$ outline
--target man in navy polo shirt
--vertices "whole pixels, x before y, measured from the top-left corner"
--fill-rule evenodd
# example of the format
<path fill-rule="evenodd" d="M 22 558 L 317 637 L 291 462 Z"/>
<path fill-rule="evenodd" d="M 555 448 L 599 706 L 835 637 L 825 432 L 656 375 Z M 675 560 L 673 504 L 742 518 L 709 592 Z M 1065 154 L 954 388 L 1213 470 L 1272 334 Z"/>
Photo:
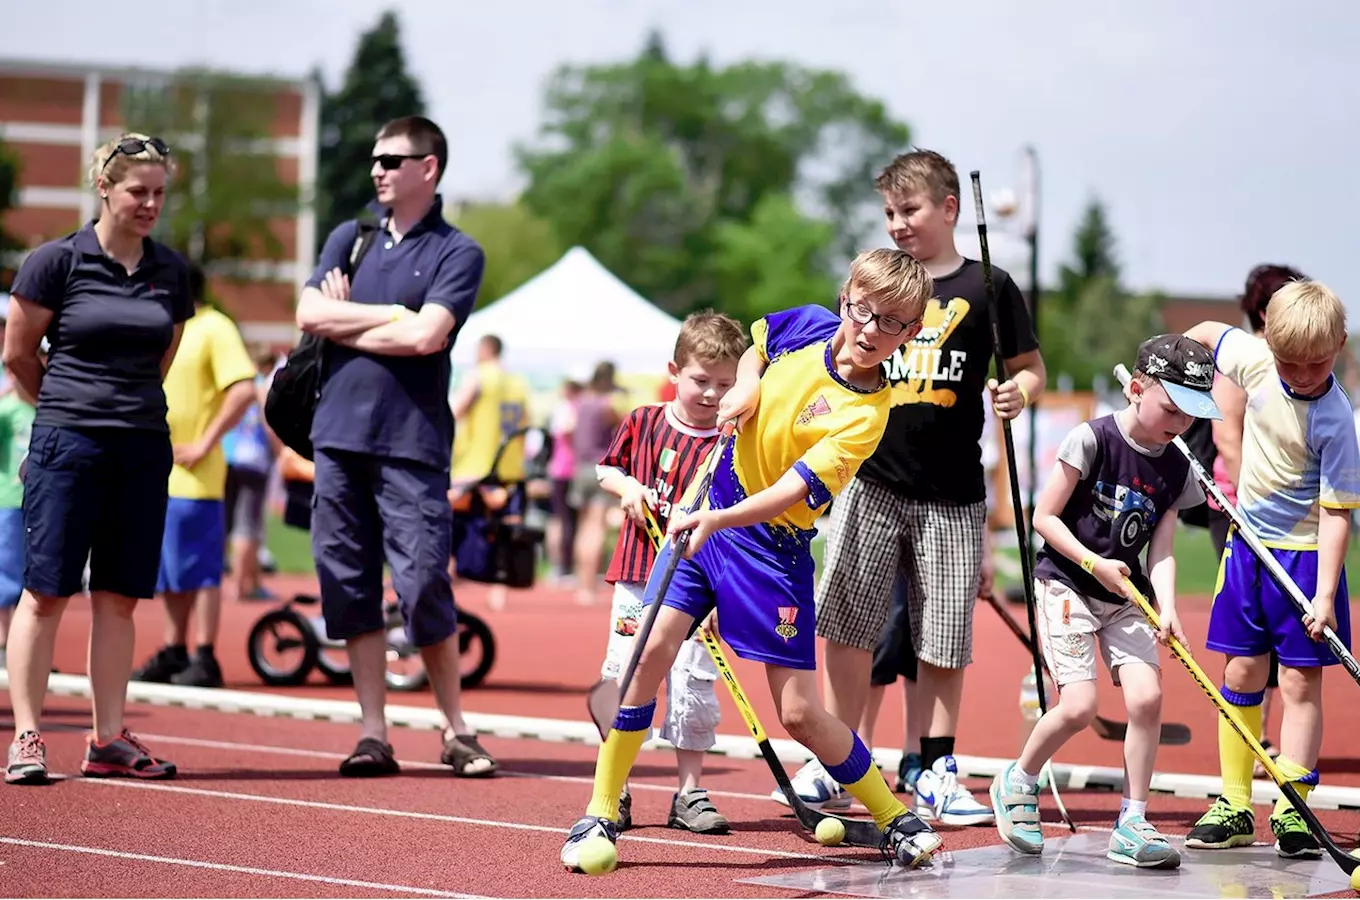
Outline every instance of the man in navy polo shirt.
<path fill-rule="evenodd" d="M 363 720 L 357 750 L 340 765 L 341 774 L 359 777 L 392 774 L 400 770 L 387 739 L 384 707 L 387 640 L 382 609 L 384 558 L 389 567 L 410 640 L 420 649 L 438 704 L 447 721 L 441 760 L 463 778 L 493 775 L 497 765 L 468 730 L 461 711 L 459 650 L 450 576 L 451 516 L 447 495 L 454 424 L 449 405 L 450 345 L 472 309 L 485 267 L 482 248 L 443 219 L 441 197 L 435 192 L 448 158 L 444 133 L 429 119 L 408 116 L 388 123 L 378 132 L 371 167 L 381 228 L 357 270 L 347 277 L 344 269 L 359 231 L 357 221 L 340 224 L 328 237 L 315 272 L 298 301 L 297 324 L 303 330 L 329 339 L 321 393 L 310 437 L 315 449 L 315 489 L 312 538 L 328 635 L 345 640 Z"/>

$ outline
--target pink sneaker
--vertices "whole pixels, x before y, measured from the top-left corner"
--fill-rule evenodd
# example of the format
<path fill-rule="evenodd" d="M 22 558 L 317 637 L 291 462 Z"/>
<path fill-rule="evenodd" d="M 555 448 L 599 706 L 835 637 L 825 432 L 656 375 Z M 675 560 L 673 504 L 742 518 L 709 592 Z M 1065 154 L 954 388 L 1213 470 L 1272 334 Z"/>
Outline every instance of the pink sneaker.
<path fill-rule="evenodd" d="M 125 728 L 118 737 L 101 746 L 92 735 L 87 739 L 87 752 L 80 771 L 87 777 L 126 777 L 146 779 L 167 779 L 175 777 L 177 770 L 173 763 L 154 758 L 146 747 Z"/>
<path fill-rule="evenodd" d="M 38 732 L 30 730 L 18 735 L 10 746 L 8 754 L 8 763 L 5 780 L 9 784 L 36 785 L 48 784 L 50 779 L 46 761 L 46 750 L 45 745 Z"/>

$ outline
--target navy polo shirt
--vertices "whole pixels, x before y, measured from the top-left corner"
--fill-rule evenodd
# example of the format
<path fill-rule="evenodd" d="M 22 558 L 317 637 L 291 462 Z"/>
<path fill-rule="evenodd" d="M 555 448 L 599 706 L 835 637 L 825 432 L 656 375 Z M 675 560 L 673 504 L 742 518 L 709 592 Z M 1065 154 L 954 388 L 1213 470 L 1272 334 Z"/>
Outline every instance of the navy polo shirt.
<path fill-rule="evenodd" d="M 443 471 L 449 470 L 454 424 L 449 399 L 451 368 L 449 347 L 472 310 L 484 271 L 484 254 L 478 243 L 443 220 L 441 198 L 437 197 L 429 212 L 398 242 L 381 229 L 350 283 L 352 301 L 382 305 L 401 304 L 414 311 L 431 302 L 449 310 L 456 322 L 447 346 L 427 356 L 391 356 L 363 352 L 336 344 L 329 345 L 320 398 L 310 434 L 314 447 L 411 460 Z M 334 268 L 346 270 L 359 225 L 354 220 L 337 226 L 327 239 L 309 286 L 319 287 L 326 272 Z M 385 221 L 387 210 L 373 208 Z"/>
<path fill-rule="evenodd" d="M 103 251 L 91 222 L 75 233 L 39 246 L 25 259 L 13 282 L 11 292 L 54 313 L 46 334 L 50 348 L 36 408 L 34 426 L 134 428 L 168 433 L 167 412 L 160 365 L 172 342 L 174 327 L 194 315 L 186 262 L 171 249 L 147 237 L 143 242 L 143 258 L 131 274 Z"/>

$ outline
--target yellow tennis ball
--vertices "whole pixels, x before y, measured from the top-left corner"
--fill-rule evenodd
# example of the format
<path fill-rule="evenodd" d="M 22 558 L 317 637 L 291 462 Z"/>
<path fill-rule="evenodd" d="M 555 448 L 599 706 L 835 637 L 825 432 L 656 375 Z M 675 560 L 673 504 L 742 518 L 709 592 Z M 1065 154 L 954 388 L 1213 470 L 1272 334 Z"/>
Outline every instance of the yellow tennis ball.
<path fill-rule="evenodd" d="M 841 844 L 846 835 L 846 830 L 843 822 L 836 817 L 827 817 L 818 822 L 814 832 L 816 840 L 823 846 L 833 847 Z"/>
<path fill-rule="evenodd" d="M 1360 892 L 1360 866 L 1358 868 L 1352 871 L 1349 878 L 1349 882 L 1351 889 Z"/>
<path fill-rule="evenodd" d="M 601 875 L 613 872 L 617 866 L 617 851 L 614 843 L 602 836 L 598 835 L 584 841 L 578 851 L 578 864 L 582 871 L 589 875 Z"/>

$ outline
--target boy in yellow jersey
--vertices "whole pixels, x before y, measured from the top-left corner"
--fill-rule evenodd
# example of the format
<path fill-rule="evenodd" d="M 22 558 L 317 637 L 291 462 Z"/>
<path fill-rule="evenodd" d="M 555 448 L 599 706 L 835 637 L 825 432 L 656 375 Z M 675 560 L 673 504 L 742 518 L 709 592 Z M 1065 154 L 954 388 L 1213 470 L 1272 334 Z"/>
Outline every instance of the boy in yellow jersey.
<path fill-rule="evenodd" d="M 451 406 L 456 424 L 450 482 L 456 487 L 463 487 L 481 480 L 490 474 L 498 450 L 507 437 L 527 424 L 528 388 L 524 379 L 505 370 L 501 363 L 503 342 L 495 335 L 486 335 L 479 340 L 476 367 L 461 383 Z M 505 482 L 519 482 L 525 479 L 524 443 L 522 439 L 516 439 L 507 446 L 497 470 L 498 477 Z"/>
<path fill-rule="evenodd" d="M 1317 763 L 1323 728 L 1323 669 L 1340 663 L 1322 640 L 1324 624 L 1332 627 L 1343 644 L 1350 645 L 1350 619 L 1344 560 L 1349 540 L 1351 510 L 1360 508 L 1360 453 L 1351 403 L 1332 372 L 1347 337 L 1345 308 L 1335 294 L 1317 281 L 1293 281 L 1278 289 L 1269 302 L 1264 339 L 1214 321 L 1199 324 L 1186 335 L 1213 349 L 1217 369 L 1247 393 L 1236 503 L 1242 518 L 1312 604 L 1313 617 L 1303 617 L 1232 528 L 1225 547 L 1206 640 L 1207 649 L 1226 654 L 1222 692 L 1254 734 L 1261 733 L 1261 707 L 1273 649 L 1279 662 L 1279 692 L 1284 708 L 1278 765 L 1304 800 L 1318 783 Z M 1187 834 L 1187 848 L 1216 849 L 1254 843 L 1255 821 L 1251 805 L 1253 757 L 1242 739 L 1221 719 L 1218 740 L 1224 792 Z M 1281 796 L 1269 820 L 1282 857 L 1320 857 L 1320 846 L 1290 802 Z"/>
<path fill-rule="evenodd" d="M 197 266 L 191 266 L 189 282 L 196 309 L 194 316 L 186 322 L 179 349 L 164 381 L 168 422 L 174 454 L 157 592 L 162 595 L 166 611 L 166 644 L 131 678 L 135 680 L 221 688 L 224 679 L 213 648 L 220 620 L 220 587 L 225 565 L 225 495 L 227 464 L 220 440 L 239 422 L 256 398 L 254 383 L 256 368 L 233 321 L 205 303 L 203 274 Z M 189 618 L 196 612 L 194 655 L 188 653 Z"/>
<path fill-rule="evenodd" d="M 618 838 L 619 796 L 653 721 L 657 689 L 695 625 L 715 609 L 723 637 L 739 657 L 764 663 L 780 720 L 792 737 L 812 750 L 846 789 L 864 804 L 884 833 L 884 847 L 906 866 L 919 865 L 941 846 L 941 838 L 893 796 L 867 749 L 852 730 L 826 711 L 818 696 L 815 650 L 814 562 L 809 548 L 819 514 L 879 443 L 892 401 L 880 366 L 901 344 L 915 336 L 934 286 L 926 270 L 905 251 L 884 249 L 865 252 L 854 260 L 838 301 L 838 314 L 822 307 L 801 307 L 767 316 L 752 325 L 753 347 L 742 357 L 736 382 L 720 403 L 719 421 L 736 420 L 742 429 L 717 461 L 708 497 L 687 496 L 685 507 L 696 511 L 676 514 L 668 524 L 671 535 L 690 530 L 689 546 L 664 597 L 655 594 L 674 548 L 669 544 L 658 556 L 643 601 L 661 603 L 647 644 L 597 762 L 594 793 L 585 815 L 571 829 L 560 855 L 564 867 L 579 870 L 579 845 L 591 837 Z"/>

